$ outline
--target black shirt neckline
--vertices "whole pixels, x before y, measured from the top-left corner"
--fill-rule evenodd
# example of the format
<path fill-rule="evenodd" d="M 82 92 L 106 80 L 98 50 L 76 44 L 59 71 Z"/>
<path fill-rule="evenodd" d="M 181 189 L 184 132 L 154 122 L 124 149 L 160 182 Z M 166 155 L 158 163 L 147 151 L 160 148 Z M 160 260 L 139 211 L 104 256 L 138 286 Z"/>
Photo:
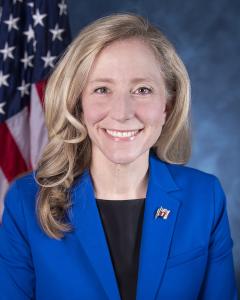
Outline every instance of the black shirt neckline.
<path fill-rule="evenodd" d="M 96 198 L 96 201 L 103 202 L 112 202 L 110 203 L 117 202 L 123 202 L 138 201 L 144 201 L 145 199 L 146 198 L 131 199 L 127 199 L 123 200 L 119 199 L 115 200 L 109 199 L 111 200 L 107 199 Z"/>

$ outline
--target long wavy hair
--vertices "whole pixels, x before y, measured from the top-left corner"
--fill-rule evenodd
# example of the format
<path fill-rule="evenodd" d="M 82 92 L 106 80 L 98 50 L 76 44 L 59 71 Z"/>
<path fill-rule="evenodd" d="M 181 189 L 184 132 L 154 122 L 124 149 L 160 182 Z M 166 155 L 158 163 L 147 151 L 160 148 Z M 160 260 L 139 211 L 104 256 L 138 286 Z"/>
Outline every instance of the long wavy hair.
<path fill-rule="evenodd" d="M 152 149 L 160 159 L 166 162 L 180 164 L 186 163 L 190 155 L 190 135 L 189 122 L 190 88 L 189 78 L 184 65 L 172 45 L 158 29 L 141 16 L 129 13 L 123 14 L 114 14 L 99 19 L 84 28 L 69 46 L 51 74 L 46 87 L 44 100 L 46 123 L 49 136 L 49 140 L 39 161 L 36 172 L 36 180 L 39 185 L 39 190 L 36 208 L 39 223 L 46 234 L 52 238 L 60 239 L 73 228 L 66 217 L 71 204 L 70 191 L 75 179 L 82 174 L 84 169 L 90 167 L 91 155 L 91 144 L 86 127 L 82 121 L 81 116 L 82 111 L 81 96 L 85 86 L 92 66 L 97 56 L 106 46 L 115 41 L 134 38 L 141 39 L 149 45 L 159 61 L 165 82 L 167 94 L 167 100 L 170 104 L 171 109 L 168 115 L 161 134 Z"/>

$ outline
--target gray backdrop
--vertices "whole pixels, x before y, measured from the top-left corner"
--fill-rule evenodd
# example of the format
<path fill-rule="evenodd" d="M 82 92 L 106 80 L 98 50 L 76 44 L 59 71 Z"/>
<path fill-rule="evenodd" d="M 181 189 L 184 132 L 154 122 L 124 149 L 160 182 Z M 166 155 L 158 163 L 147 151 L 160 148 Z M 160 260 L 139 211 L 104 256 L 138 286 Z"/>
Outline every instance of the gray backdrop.
<path fill-rule="evenodd" d="M 73 38 L 82 27 L 95 19 L 114 12 L 133 12 L 144 16 L 160 28 L 175 46 L 188 69 L 192 85 L 192 112 L 193 134 L 193 150 L 192 157 L 188 165 L 216 175 L 220 179 L 227 196 L 228 211 L 234 244 L 234 260 L 239 290 L 240 288 L 240 163 L 239 157 L 240 151 L 239 123 L 240 115 L 240 90 L 239 86 L 240 64 L 239 56 L 240 48 L 240 0 L 202 0 L 196 1 L 162 0 L 133 1 L 129 0 L 113 1 L 100 1 L 68 0 L 70 22 Z"/>

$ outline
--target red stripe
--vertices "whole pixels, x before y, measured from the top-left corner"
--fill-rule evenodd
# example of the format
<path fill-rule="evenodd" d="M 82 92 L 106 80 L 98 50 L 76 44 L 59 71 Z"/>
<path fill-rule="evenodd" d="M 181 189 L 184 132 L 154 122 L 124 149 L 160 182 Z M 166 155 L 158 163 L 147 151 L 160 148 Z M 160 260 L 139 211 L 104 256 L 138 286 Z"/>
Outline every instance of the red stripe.
<path fill-rule="evenodd" d="M 43 104 L 44 100 L 44 94 L 46 86 L 46 81 L 44 80 L 40 81 L 39 81 L 34 85 L 36 85 L 36 89 L 38 93 L 39 99 L 40 99 L 42 104 Z"/>
<path fill-rule="evenodd" d="M 0 135 L 1 139 L 0 154 L 0 166 L 5 176 L 9 182 L 13 180 L 16 176 L 28 170 L 27 166 L 18 148 L 18 147 L 7 126 L 5 123 L 1 123 L 3 124 L 0 124 Z"/>

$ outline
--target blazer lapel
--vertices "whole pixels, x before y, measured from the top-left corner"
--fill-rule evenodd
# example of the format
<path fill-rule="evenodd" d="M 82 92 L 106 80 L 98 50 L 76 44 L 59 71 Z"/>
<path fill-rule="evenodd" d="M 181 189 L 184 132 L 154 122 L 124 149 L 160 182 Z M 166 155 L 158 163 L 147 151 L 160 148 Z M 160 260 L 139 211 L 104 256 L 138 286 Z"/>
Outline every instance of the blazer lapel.
<path fill-rule="evenodd" d="M 75 228 L 75 233 L 83 249 L 85 250 L 86 256 L 91 264 L 108 298 L 111 299 L 121 300 L 111 258 L 100 217 L 95 199 L 93 185 L 88 169 L 87 171 L 86 169 L 80 179 L 80 181 L 73 190 L 72 196 L 73 206 L 70 216 L 71 222 Z"/>
<path fill-rule="evenodd" d="M 146 198 L 143 223 L 142 234 L 139 258 L 139 263 L 137 289 L 137 294 L 136 299 L 138 300 L 155 299 L 162 278 L 170 247 L 176 221 L 180 205 L 180 202 L 170 193 L 179 190 L 172 178 L 170 173 L 165 163 L 161 162 L 153 153 L 150 157 L 150 167 L 148 188 Z M 170 212 L 167 218 L 159 217 L 155 219 L 155 214 L 158 208 L 161 207 L 171 211 Z"/>

